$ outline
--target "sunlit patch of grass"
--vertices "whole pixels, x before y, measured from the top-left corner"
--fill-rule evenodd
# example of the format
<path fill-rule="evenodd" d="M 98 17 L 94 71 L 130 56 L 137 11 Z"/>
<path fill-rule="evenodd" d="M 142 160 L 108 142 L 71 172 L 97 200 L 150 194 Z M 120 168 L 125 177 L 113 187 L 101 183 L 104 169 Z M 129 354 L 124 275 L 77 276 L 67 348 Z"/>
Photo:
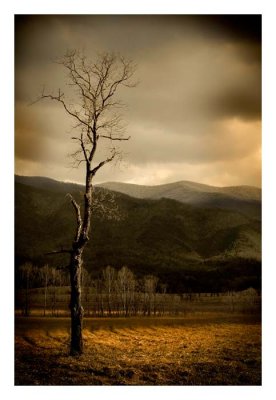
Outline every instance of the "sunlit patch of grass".
<path fill-rule="evenodd" d="M 69 339 L 67 329 L 56 329 L 52 331 L 39 329 L 27 330 L 23 336 L 16 337 L 16 383 L 29 384 L 33 381 L 42 384 L 134 384 L 143 385 L 147 384 L 162 385 L 217 385 L 261 384 L 261 326 L 256 323 L 204 323 L 200 320 L 197 324 L 182 326 L 163 326 L 149 327 L 141 326 L 94 330 L 84 329 L 84 339 L 85 353 L 81 356 L 76 358 L 68 356 Z M 43 363 L 35 377 L 33 365 L 39 361 L 43 357 Z M 55 374 L 46 373 L 55 366 Z"/>

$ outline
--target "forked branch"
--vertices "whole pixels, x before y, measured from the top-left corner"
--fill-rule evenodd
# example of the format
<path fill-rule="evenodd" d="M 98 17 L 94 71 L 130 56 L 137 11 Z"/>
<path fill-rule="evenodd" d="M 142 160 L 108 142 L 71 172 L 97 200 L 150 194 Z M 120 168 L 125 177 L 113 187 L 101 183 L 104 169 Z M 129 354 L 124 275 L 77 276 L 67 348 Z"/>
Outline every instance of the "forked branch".
<path fill-rule="evenodd" d="M 94 176 L 100 168 L 102 168 L 105 164 L 109 163 L 115 159 L 115 157 L 120 153 L 114 150 L 112 154 L 109 158 L 107 158 L 99 163 L 96 167 L 94 167 L 91 171 L 92 176 Z"/>

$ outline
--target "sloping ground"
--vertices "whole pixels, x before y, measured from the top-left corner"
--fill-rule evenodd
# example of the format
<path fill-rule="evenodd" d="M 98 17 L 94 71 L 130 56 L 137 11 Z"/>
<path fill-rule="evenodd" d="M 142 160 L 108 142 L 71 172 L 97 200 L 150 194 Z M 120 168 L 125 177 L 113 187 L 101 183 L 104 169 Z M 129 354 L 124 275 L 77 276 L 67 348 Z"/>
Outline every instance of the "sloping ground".
<path fill-rule="evenodd" d="M 57 321 L 55 329 L 50 325 L 46 330 L 39 325 L 16 334 L 15 381 L 15 385 L 261 385 L 261 328 L 259 323 L 245 317 L 228 316 L 227 318 L 218 318 L 187 320 L 183 326 L 176 319 L 174 325 L 144 325 L 139 325 L 127 327 L 108 327 L 91 330 L 88 325 L 84 332 L 85 348 L 85 354 L 77 358 L 68 356 L 68 330 Z M 19 327 L 21 321 L 17 321 L 17 327 Z"/>
<path fill-rule="evenodd" d="M 129 196 L 141 199 L 157 199 L 166 198 L 176 200 L 185 204 L 196 205 L 199 207 L 218 208 L 233 210 L 243 213 L 257 220 L 261 220 L 261 189 L 255 187 L 249 186 L 217 187 L 188 181 L 182 181 L 161 185 L 147 186 L 115 182 L 107 182 L 95 186 L 125 194 Z M 24 184 L 35 188 L 47 190 L 58 193 L 78 192 L 83 191 L 85 186 L 69 182 L 60 182 L 49 178 L 41 177 L 16 176 L 14 180 L 18 183 Z"/>
<path fill-rule="evenodd" d="M 252 220 L 244 214 L 233 211 L 209 208 L 197 208 L 168 199 L 154 200 L 140 200 L 117 194 L 116 199 L 122 217 L 120 221 L 110 221 L 95 214 L 93 222 L 94 231 L 92 233 L 94 237 L 93 246 L 89 244 L 89 252 L 94 252 L 89 258 L 95 258 L 95 252 L 101 252 L 101 248 L 108 254 L 109 247 L 115 253 L 123 250 L 127 253 L 133 251 L 137 259 L 141 253 L 147 257 L 149 249 L 157 255 L 169 260 L 171 252 L 182 264 L 184 260 L 198 260 L 220 255 L 224 257 L 235 247 L 237 240 L 240 240 L 241 234 L 247 239 L 243 241 L 243 248 L 239 249 L 239 257 L 243 257 L 243 249 L 245 253 L 245 258 L 260 258 L 260 223 Z M 64 194 L 33 188 L 20 184 L 16 184 L 15 214 L 16 234 L 16 252 L 43 254 L 41 250 L 44 246 L 44 253 L 62 246 L 70 245 L 75 227 L 74 215 L 68 200 Z M 76 193 L 75 197 L 80 201 L 80 194 Z"/>

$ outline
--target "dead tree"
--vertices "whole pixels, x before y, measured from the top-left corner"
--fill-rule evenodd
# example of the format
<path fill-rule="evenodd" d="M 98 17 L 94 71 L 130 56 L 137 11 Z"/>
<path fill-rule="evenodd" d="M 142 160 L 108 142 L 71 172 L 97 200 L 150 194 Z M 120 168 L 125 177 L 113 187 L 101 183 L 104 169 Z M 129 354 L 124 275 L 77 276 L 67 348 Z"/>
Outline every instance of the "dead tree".
<path fill-rule="evenodd" d="M 108 266 L 103 270 L 102 274 L 103 282 L 106 295 L 107 299 L 107 303 L 108 315 L 111 316 L 112 314 L 113 308 L 112 299 L 112 295 L 114 291 L 114 284 L 116 277 L 116 273 L 115 269 L 109 266 Z"/>
<path fill-rule="evenodd" d="M 131 308 L 133 302 L 135 287 L 135 279 L 134 275 L 131 270 L 130 270 L 125 266 L 118 271 L 117 278 L 117 289 L 119 293 L 121 298 L 121 303 L 124 317 L 125 316 L 129 316 Z"/>
<path fill-rule="evenodd" d="M 74 165 L 78 167 L 81 163 L 85 163 L 85 191 L 82 207 L 70 194 L 69 196 L 76 215 L 76 230 L 71 249 L 55 251 L 70 254 L 70 272 L 71 294 L 70 304 L 71 314 L 71 355 L 77 355 L 83 352 L 82 326 L 83 310 L 81 299 L 81 270 L 83 262 L 83 252 L 89 238 L 93 200 L 93 180 L 98 171 L 105 165 L 114 161 L 121 155 L 117 145 L 122 141 L 129 140 L 130 136 L 125 136 L 125 129 L 119 109 L 124 105 L 117 97 L 119 87 L 134 87 L 135 83 L 132 80 L 135 68 L 133 62 L 115 54 L 103 54 L 99 56 L 96 62 L 89 61 L 85 56 L 76 51 L 67 52 L 58 62 L 67 71 L 69 86 L 76 97 L 72 100 L 59 88 L 56 94 L 46 93 L 44 89 L 39 99 L 48 99 L 59 103 L 65 111 L 76 123 L 75 128 L 76 134 L 71 139 L 76 142 L 76 150 L 73 155 Z M 107 150 L 107 155 L 99 160 L 99 156 L 103 153 L 98 151 L 103 148 Z M 105 148 L 108 143 L 109 147 Z"/>
<path fill-rule="evenodd" d="M 89 299 L 90 289 L 91 277 L 87 269 L 83 268 L 82 267 L 81 280 L 81 285 L 83 292 L 84 296 L 85 310 L 87 316 L 89 316 L 89 311 L 90 313 L 89 306 Z"/>
<path fill-rule="evenodd" d="M 23 314 L 25 316 L 29 316 L 30 314 L 30 292 L 31 280 L 33 276 L 32 271 L 33 273 L 34 268 L 32 264 L 28 262 L 20 266 L 21 278 L 25 288 L 25 298 Z"/>
<path fill-rule="evenodd" d="M 41 268 L 40 269 L 40 274 L 41 278 L 44 288 L 44 312 L 43 314 L 45 318 L 47 311 L 47 299 L 48 291 L 49 273 L 49 267 L 47 263 L 46 265 Z"/>
<path fill-rule="evenodd" d="M 51 283 L 52 288 L 51 293 L 51 299 L 52 305 L 51 303 L 52 312 L 52 316 L 55 316 L 57 311 L 56 308 L 56 292 L 57 276 L 57 272 L 56 268 L 52 268 L 50 269 Z"/>
<path fill-rule="evenodd" d="M 144 287 L 145 295 L 147 302 L 145 305 L 147 309 L 148 316 L 152 315 L 152 311 L 153 311 L 155 315 L 156 299 L 156 290 L 158 281 L 157 277 L 150 275 L 148 275 L 144 277 Z"/>

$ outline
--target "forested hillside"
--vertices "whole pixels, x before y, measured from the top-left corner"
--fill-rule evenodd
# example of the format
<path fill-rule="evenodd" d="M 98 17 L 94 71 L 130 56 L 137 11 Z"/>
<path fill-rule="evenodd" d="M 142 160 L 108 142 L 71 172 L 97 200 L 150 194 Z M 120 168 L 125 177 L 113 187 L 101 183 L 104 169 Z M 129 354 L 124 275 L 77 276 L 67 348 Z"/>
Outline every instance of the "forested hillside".
<path fill-rule="evenodd" d="M 168 283 L 170 291 L 194 290 L 199 291 L 226 290 L 230 288 L 244 289 L 251 286 L 260 288 L 261 235 L 260 201 L 254 205 L 260 209 L 253 216 L 246 212 L 221 207 L 193 205 L 167 198 L 153 199 L 140 199 L 116 192 L 111 192 L 116 206 L 118 219 L 109 219 L 96 209 L 93 216 L 91 238 L 85 252 L 85 268 L 95 276 L 108 265 L 118 269 L 126 264 L 138 277 L 153 273 L 159 280 Z M 82 191 L 81 186 L 53 181 L 42 178 L 29 178 L 22 183 L 23 179 L 16 177 L 15 196 L 15 247 L 16 267 L 28 260 L 37 265 L 50 264 L 56 266 L 66 266 L 68 262 L 68 255 L 46 255 L 46 253 L 70 246 L 75 228 L 75 216 L 66 193 L 71 192 L 77 200 L 81 201 Z M 102 196 L 103 188 L 95 188 L 95 196 Z M 246 207 L 247 198 L 244 202 Z"/>

